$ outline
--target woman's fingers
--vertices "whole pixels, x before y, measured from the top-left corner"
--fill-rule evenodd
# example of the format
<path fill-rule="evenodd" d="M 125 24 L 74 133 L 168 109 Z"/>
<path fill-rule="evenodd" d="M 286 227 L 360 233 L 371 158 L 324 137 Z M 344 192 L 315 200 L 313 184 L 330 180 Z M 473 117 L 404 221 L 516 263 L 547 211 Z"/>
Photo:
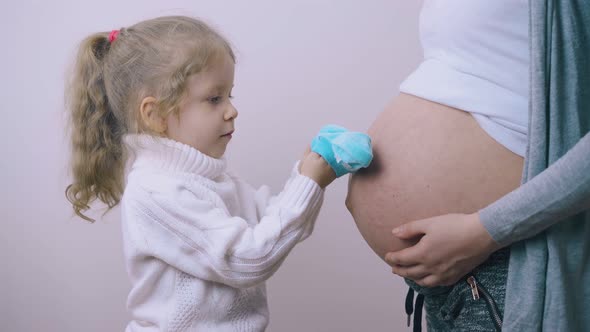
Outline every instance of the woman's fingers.
<path fill-rule="evenodd" d="M 431 274 L 419 279 L 415 280 L 414 281 L 419 285 L 425 287 L 434 287 L 442 285 L 442 283 L 439 276 Z"/>
<path fill-rule="evenodd" d="M 402 277 L 407 278 L 412 280 L 421 279 L 429 275 L 428 271 L 426 269 L 423 265 L 419 265 L 408 266 L 410 267 L 404 266 L 396 265 L 392 267 L 392 272 Z"/>
<path fill-rule="evenodd" d="M 397 237 L 401 239 L 409 239 L 420 236 L 426 234 L 427 229 L 431 222 L 431 219 L 422 219 L 420 220 L 415 220 L 399 226 L 392 230 L 392 234 Z"/>
<path fill-rule="evenodd" d="M 392 266 L 396 265 L 405 266 L 412 266 L 420 263 L 424 263 L 423 246 L 421 241 L 413 246 L 396 252 L 390 252 L 386 254 L 384 258 L 387 263 Z"/>

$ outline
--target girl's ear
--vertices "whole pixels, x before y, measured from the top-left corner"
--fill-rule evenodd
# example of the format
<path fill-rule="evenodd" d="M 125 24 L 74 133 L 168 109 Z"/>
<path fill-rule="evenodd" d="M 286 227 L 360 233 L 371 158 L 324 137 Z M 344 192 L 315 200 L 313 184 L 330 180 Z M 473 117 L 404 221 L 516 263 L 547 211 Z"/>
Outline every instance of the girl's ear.
<path fill-rule="evenodd" d="M 157 99 L 153 97 L 149 96 L 144 98 L 141 102 L 140 107 L 140 119 L 143 125 L 152 131 L 158 134 L 164 134 L 167 128 L 166 119 L 160 115 L 157 103 Z"/>

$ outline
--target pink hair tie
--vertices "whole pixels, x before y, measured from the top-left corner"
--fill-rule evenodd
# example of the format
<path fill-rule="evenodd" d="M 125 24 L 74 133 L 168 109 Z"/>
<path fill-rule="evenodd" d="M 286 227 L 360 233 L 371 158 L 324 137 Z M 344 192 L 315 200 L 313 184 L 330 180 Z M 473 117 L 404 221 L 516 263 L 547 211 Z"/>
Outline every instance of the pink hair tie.
<path fill-rule="evenodd" d="M 110 43 L 114 42 L 117 38 L 119 34 L 120 30 L 112 30 L 109 35 L 108 39 Z"/>

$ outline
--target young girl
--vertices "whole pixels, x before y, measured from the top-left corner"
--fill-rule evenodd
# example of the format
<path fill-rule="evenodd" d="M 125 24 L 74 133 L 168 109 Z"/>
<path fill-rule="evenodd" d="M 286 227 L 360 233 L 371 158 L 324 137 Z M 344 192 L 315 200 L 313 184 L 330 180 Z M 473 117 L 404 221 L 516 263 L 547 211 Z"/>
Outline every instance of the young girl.
<path fill-rule="evenodd" d="M 185 17 L 163 17 L 141 22 L 126 29 L 93 35 L 84 40 L 80 48 L 69 98 L 73 129 L 73 182 L 65 192 L 79 217 L 94 221 L 83 214 L 96 198 L 112 208 L 121 202 L 123 236 L 128 273 L 132 283 L 127 305 L 133 316 L 125 331 L 263 331 L 267 325 L 269 316 L 264 282 L 275 272 L 295 244 L 309 236 L 322 203 L 324 188 L 335 179 L 335 172 L 318 154 L 309 151 L 295 166 L 290 178 L 279 195 L 271 198 L 268 188 L 255 189 L 227 172 L 223 155 L 235 129 L 235 120 L 238 114 L 231 101 L 231 93 L 234 82 L 234 55 L 227 41 L 201 21 Z"/>

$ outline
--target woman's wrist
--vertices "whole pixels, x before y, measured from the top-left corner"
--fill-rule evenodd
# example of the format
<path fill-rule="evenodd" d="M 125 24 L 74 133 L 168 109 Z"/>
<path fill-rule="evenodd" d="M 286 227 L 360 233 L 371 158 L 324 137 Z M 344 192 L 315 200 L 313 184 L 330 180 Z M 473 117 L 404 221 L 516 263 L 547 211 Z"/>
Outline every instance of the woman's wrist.
<path fill-rule="evenodd" d="M 502 247 L 499 243 L 495 241 L 491 235 L 482 223 L 478 212 L 474 212 L 476 213 L 469 214 L 468 217 L 471 223 L 475 226 L 478 240 L 481 241 L 482 249 L 486 251 L 490 254 L 502 248 Z"/>

